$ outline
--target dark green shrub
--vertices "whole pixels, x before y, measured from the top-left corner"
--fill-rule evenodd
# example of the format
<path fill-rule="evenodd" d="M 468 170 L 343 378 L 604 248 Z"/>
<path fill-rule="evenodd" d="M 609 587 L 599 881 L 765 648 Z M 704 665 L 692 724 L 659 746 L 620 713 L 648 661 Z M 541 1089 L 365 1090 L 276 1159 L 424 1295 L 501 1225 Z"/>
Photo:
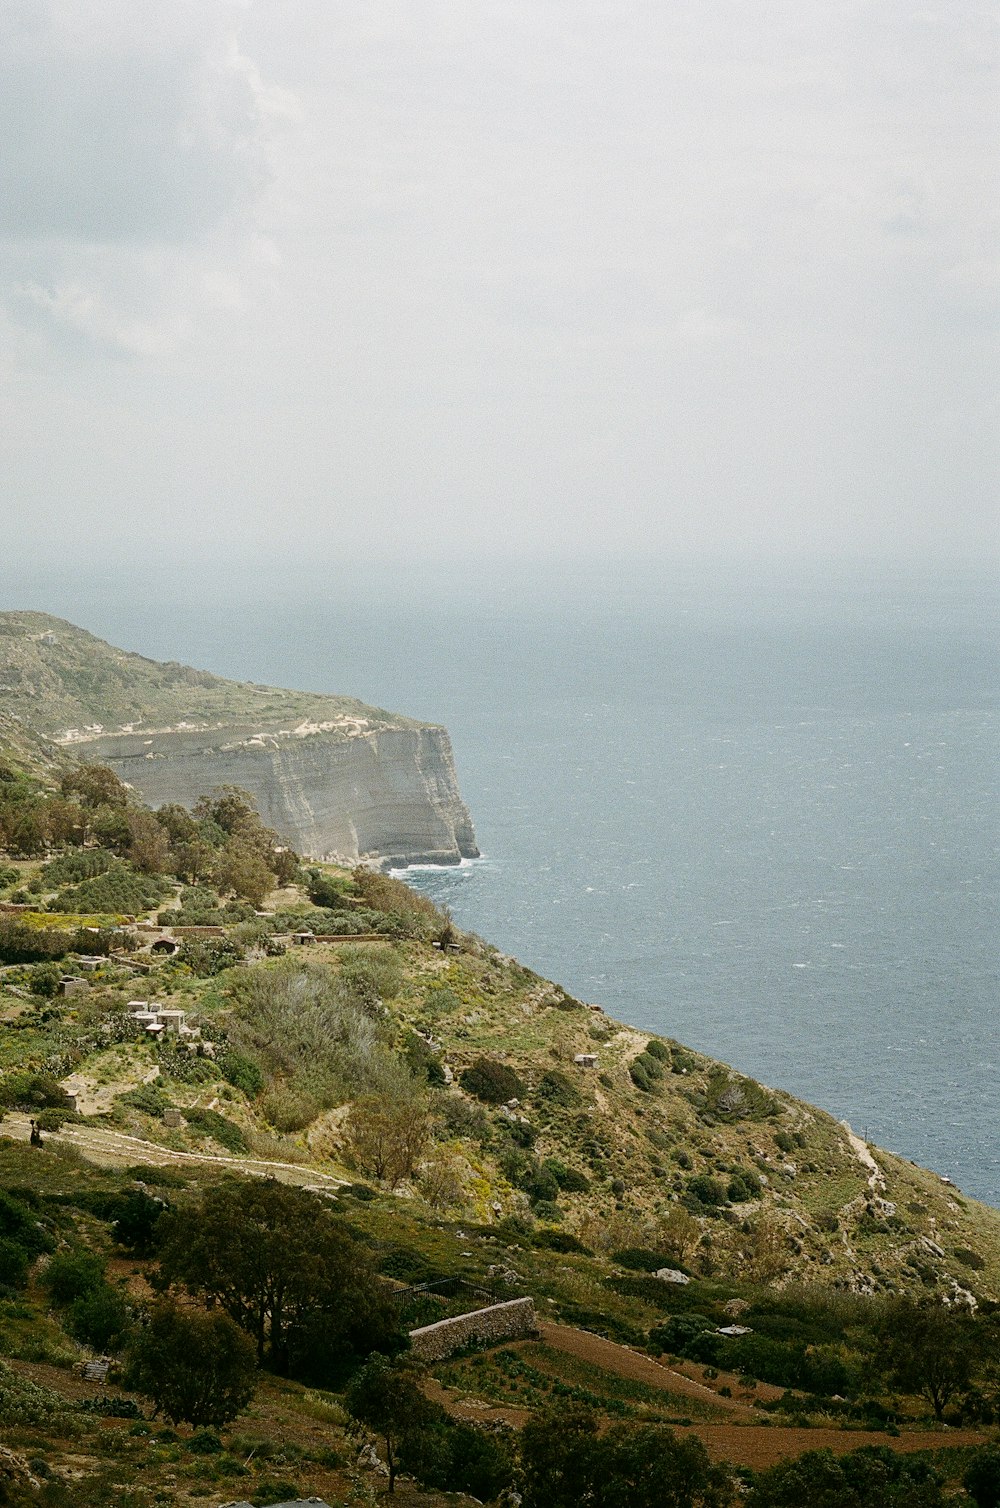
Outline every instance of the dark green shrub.
<path fill-rule="evenodd" d="M 9 1072 L 0 1081 L 0 1105 L 31 1112 L 41 1108 L 71 1109 L 69 1097 L 58 1082 L 51 1074 L 29 1070 Z"/>
<path fill-rule="evenodd" d="M 558 1199 L 560 1191 L 559 1183 L 549 1168 L 543 1164 L 535 1166 L 525 1179 L 521 1185 L 534 1204 L 540 1201 L 549 1201 L 554 1202 Z"/>
<path fill-rule="evenodd" d="M 590 1181 L 583 1173 L 568 1167 L 558 1158 L 546 1158 L 542 1166 L 552 1174 L 560 1190 L 567 1193 L 584 1192 L 590 1188 Z"/>
<path fill-rule="evenodd" d="M 671 1056 L 670 1049 L 663 1042 L 658 1039 L 652 1039 L 646 1044 L 645 1052 L 663 1063 L 669 1063 Z"/>
<path fill-rule="evenodd" d="M 487 1433 L 470 1425 L 458 1423 L 446 1428 L 445 1435 L 448 1451 L 447 1474 L 441 1485 L 447 1491 L 468 1494 L 482 1502 L 493 1502 L 513 1478 L 513 1464 L 509 1447 L 503 1437 Z"/>
<path fill-rule="evenodd" d="M 663 1065 L 656 1056 L 650 1054 L 647 1048 L 632 1063 L 629 1069 L 630 1077 L 637 1088 L 646 1093 L 651 1093 L 655 1091 L 663 1077 Z"/>
<path fill-rule="evenodd" d="M 513 1069 L 495 1059 L 481 1056 L 459 1075 L 459 1080 L 463 1089 L 486 1103 L 501 1104 L 524 1095 L 525 1085 Z"/>
<path fill-rule="evenodd" d="M 539 1229 L 532 1234 L 531 1241 L 532 1245 L 538 1248 L 551 1250 L 563 1253 L 578 1253 L 586 1255 L 592 1255 L 591 1251 L 574 1235 L 568 1231 L 547 1229 Z"/>
<path fill-rule="evenodd" d="M 245 1135 L 239 1126 L 216 1111 L 197 1107 L 186 1107 L 183 1112 L 185 1119 L 190 1127 L 200 1134 L 210 1137 L 230 1152 L 237 1155 L 247 1153 L 249 1148 Z"/>
<path fill-rule="evenodd" d="M 116 1196 L 110 1214 L 115 1242 L 126 1250 L 137 1255 L 148 1255 L 154 1247 L 156 1226 L 166 1206 L 162 1200 L 153 1197 L 142 1190 L 135 1190 Z"/>
<path fill-rule="evenodd" d="M 128 1331 L 131 1323 L 131 1314 L 123 1293 L 118 1289 L 102 1281 L 99 1285 L 75 1300 L 69 1308 L 66 1324 L 71 1334 L 79 1341 L 97 1351 L 113 1351 Z"/>
<path fill-rule="evenodd" d="M 25 924 L 10 917 L 0 917 L 0 964 L 26 964 L 39 963 L 64 957 L 73 948 L 73 937 L 67 932 L 50 928 L 29 928 Z"/>
<path fill-rule="evenodd" d="M 324 873 L 318 869 L 312 868 L 307 871 L 306 887 L 308 895 L 313 904 L 331 910 L 350 909 L 350 905 L 342 887 L 344 882 Z"/>
<path fill-rule="evenodd" d="M 727 1196 L 732 1203 L 744 1202 L 758 1198 L 761 1192 L 761 1185 L 759 1177 L 755 1173 L 740 1167 L 735 1167 L 731 1170 L 732 1176 L 727 1187 Z"/>
<path fill-rule="evenodd" d="M 161 1087 L 154 1083 L 139 1085 L 118 1097 L 118 1102 L 151 1117 L 162 1118 L 163 1113 L 170 1105 L 169 1098 Z"/>
<path fill-rule="evenodd" d="M 686 1354 L 686 1348 L 698 1337 L 707 1332 L 713 1332 L 715 1328 L 714 1322 L 703 1314 L 695 1312 L 672 1316 L 663 1323 L 652 1328 L 649 1333 L 649 1344 L 652 1349 L 675 1355 Z"/>
<path fill-rule="evenodd" d="M 991 1443 L 975 1451 L 968 1463 L 963 1479 L 963 1484 L 978 1508 L 1000 1508 L 1000 1446 Z"/>
<path fill-rule="evenodd" d="M 580 1104 L 582 1097 L 570 1079 L 559 1070 L 552 1069 L 545 1072 L 539 1082 L 537 1097 L 547 1102 L 567 1108 L 573 1108 Z"/>
<path fill-rule="evenodd" d="M 188 1450 L 192 1453 L 209 1455 L 222 1453 L 223 1447 L 221 1439 L 215 1432 L 207 1429 L 200 1429 L 193 1434 L 187 1443 Z"/>
<path fill-rule="evenodd" d="M 687 1192 L 690 1199 L 701 1205 L 711 1207 L 717 1207 L 725 1204 L 727 1200 L 726 1189 L 720 1181 L 708 1175 L 703 1174 L 695 1176 L 688 1181 Z"/>
<path fill-rule="evenodd" d="M 631 1247 L 617 1250 L 611 1253 L 613 1260 L 622 1266 L 635 1271 L 654 1272 L 662 1268 L 677 1268 L 677 1262 L 662 1252 L 644 1248 Z"/>
<path fill-rule="evenodd" d="M 39 1111 L 35 1117 L 37 1127 L 42 1131 L 56 1132 L 60 1130 L 65 1123 L 81 1119 L 76 1113 L 68 1110 L 52 1108 L 46 1108 Z"/>
<path fill-rule="evenodd" d="M 32 1259 L 44 1253 L 51 1252 L 54 1244 L 50 1236 L 40 1223 L 36 1213 L 27 1202 L 7 1192 L 0 1191 L 0 1238 L 17 1245 Z"/>
<path fill-rule="evenodd" d="M 55 1305 L 66 1306 L 91 1293 L 104 1284 L 104 1262 L 95 1254 L 86 1250 L 55 1254 L 46 1268 L 43 1280 Z"/>
<path fill-rule="evenodd" d="M 37 965 L 31 969 L 29 976 L 29 987 L 32 993 L 43 998 L 53 998 L 58 992 L 60 983 L 63 976 L 63 972 L 59 965 L 54 963 L 45 963 Z"/>
<path fill-rule="evenodd" d="M 976 1271 L 982 1270 L 986 1265 L 985 1259 L 972 1249 L 962 1247 L 954 1249 L 955 1258 L 964 1265 Z"/>
<path fill-rule="evenodd" d="M 30 1265 L 30 1255 L 20 1244 L 8 1237 L 0 1236 L 0 1286 L 11 1288 L 20 1288 L 26 1284 Z"/>
<path fill-rule="evenodd" d="M 224 1078 L 250 1098 L 256 1097 L 264 1089 L 265 1077 L 259 1065 L 247 1055 L 232 1048 L 228 1048 L 216 1059 Z"/>

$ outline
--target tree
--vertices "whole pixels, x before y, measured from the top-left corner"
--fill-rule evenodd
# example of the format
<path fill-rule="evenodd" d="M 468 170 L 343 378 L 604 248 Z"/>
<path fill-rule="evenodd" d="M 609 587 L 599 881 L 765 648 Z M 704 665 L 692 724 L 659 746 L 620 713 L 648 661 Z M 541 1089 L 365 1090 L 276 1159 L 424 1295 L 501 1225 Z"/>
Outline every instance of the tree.
<path fill-rule="evenodd" d="M 575 1403 L 535 1412 L 524 1425 L 521 1436 L 521 1454 L 524 1483 L 523 1508 L 579 1508 L 593 1502 L 592 1489 L 596 1474 L 598 1442 L 598 1419 L 591 1410 Z"/>
<path fill-rule="evenodd" d="M 155 818 L 166 831 L 172 846 L 193 841 L 198 837 L 198 825 L 188 809 L 177 803 L 168 803 L 155 810 Z"/>
<path fill-rule="evenodd" d="M 155 1412 L 163 1412 L 172 1423 L 186 1422 L 195 1427 L 226 1425 L 249 1405 L 256 1387 L 256 1359 L 252 1341 L 225 1313 L 181 1309 L 170 1302 L 158 1304 L 130 1348 L 125 1376 L 126 1384 L 153 1401 Z"/>
<path fill-rule="evenodd" d="M 602 1508 L 697 1508 L 724 1508 L 733 1502 L 732 1480 L 727 1468 L 712 1464 L 704 1445 L 696 1437 L 678 1438 L 667 1425 L 651 1424 L 637 1427 L 618 1424 L 600 1439 L 597 1454 L 597 1478 L 593 1485 L 595 1504 Z"/>
<path fill-rule="evenodd" d="M 661 1251 L 676 1263 L 684 1264 L 697 1245 L 701 1235 L 701 1228 L 697 1220 L 678 1203 L 669 1207 L 659 1218 L 651 1235 L 652 1248 Z"/>
<path fill-rule="evenodd" d="M 399 1452 L 410 1438 L 416 1446 L 431 1424 L 437 1424 L 439 1410 L 424 1397 L 412 1372 L 378 1354 L 353 1376 L 345 1395 L 345 1403 L 350 1415 L 382 1437 L 389 1475 L 388 1490 L 394 1492 L 399 1465 Z"/>
<path fill-rule="evenodd" d="M 143 873 L 154 875 L 162 874 L 169 868 L 170 856 L 170 844 L 167 832 L 152 813 L 142 808 L 130 808 L 126 818 L 129 834 L 127 856 L 134 866 Z"/>
<path fill-rule="evenodd" d="M 969 1386 L 983 1360 L 983 1327 L 968 1310 L 947 1307 L 937 1302 L 922 1303 L 901 1296 L 890 1302 L 883 1311 L 877 1331 L 880 1347 L 875 1361 L 884 1375 L 900 1389 L 924 1396 L 931 1404 L 936 1418 L 940 1420 L 948 1403 Z"/>
<path fill-rule="evenodd" d="M 124 811 L 128 803 L 128 789 L 111 769 L 100 765 L 81 765 L 64 776 L 61 782 L 61 791 L 64 796 L 78 798 L 83 805 L 94 810 L 105 805 Z"/>
<path fill-rule="evenodd" d="M 364 1096 L 355 1101 L 350 1113 L 349 1132 L 353 1156 L 360 1170 L 394 1189 L 414 1172 L 429 1136 L 430 1118 L 427 1097 L 405 1083 L 398 1094 L 381 1093 Z"/>
<path fill-rule="evenodd" d="M 536 1414 L 523 1428 L 521 1440 L 525 1508 L 727 1508 L 734 1500 L 729 1470 L 712 1464 L 702 1443 L 695 1438 L 679 1439 L 666 1425 L 617 1425 L 601 1437 L 596 1416 L 588 1409 L 575 1404 L 558 1406 Z"/>
<path fill-rule="evenodd" d="M 218 851 L 202 838 L 196 836 L 177 844 L 173 851 L 172 860 L 172 868 L 177 877 L 193 885 L 210 874 L 217 861 Z"/>
<path fill-rule="evenodd" d="M 315 1196 L 276 1181 L 226 1181 L 204 1192 L 198 1205 L 163 1215 L 160 1255 L 162 1279 L 217 1303 L 256 1343 L 258 1360 L 281 1374 L 331 1375 L 348 1356 L 365 1355 L 375 1347 L 392 1348 L 399 1344 L 398 1318 L 387 1289 L 379 1282 L 363 1249 L 341 1226 L 335 1214 Z"/>
<path fill-rule="evenodd" d="M 747 1508 L 820 1508 L 943 1508 L 944 1501 L 939 1476 L 925 1461 L 912 1460 L 881 1447 L 864 1447 L 836 1459 L 829 1449 L 808 1451 L 796 1459 L 782 1462 L 758 1474 L 747 1500 Z"/>
<path fill-rule="evenodd" d="M 213 876 L 214 883 L 220 892 L 230 892 L 246 900 L 256 908 L 260 907 L 274 883 L 274 874 L 259 851 L 249 844 L 238 839 L 233 839 L 226 843 L 218 859 Z"/>

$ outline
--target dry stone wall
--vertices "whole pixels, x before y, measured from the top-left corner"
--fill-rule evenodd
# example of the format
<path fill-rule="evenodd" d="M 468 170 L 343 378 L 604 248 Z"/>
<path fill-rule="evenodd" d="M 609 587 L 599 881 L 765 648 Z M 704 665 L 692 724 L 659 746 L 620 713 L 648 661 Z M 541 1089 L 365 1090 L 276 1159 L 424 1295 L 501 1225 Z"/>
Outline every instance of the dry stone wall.
<path fill-rule="evenodd" d="M 422 1327 L 409 1332 L 413 1354 L 425 1361 L 436 1361 L 446 1357 L 475 1341 L 489 1344 L 507 1340 L 523 1338 L 537 1332 L 537 1320 L 533 1300 L 527 1297 L 508 1301 Z"/>

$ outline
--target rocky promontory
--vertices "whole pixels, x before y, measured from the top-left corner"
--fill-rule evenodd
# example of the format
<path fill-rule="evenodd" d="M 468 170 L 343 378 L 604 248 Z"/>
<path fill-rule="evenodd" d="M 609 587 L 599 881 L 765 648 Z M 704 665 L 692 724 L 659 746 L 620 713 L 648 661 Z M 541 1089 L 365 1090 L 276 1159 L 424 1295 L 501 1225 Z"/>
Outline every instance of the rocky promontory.
<path fill-rule="evenodd" d="M 264 820 L 303 855 L 352 862 L 364 857 L 399 866 L 422 862 L 450 864 L 479 855 L 471 820 L 459 792 L 450 740 L 446 729 L 367 706 L 357 700 L 231 681 L 172 662 L 158 662 L 119 649 L 62 620 L 34 612 L 0 613 L 0 697 L 7 718 L 31 733 L 45 737 L 72 759 L 107 764 L 152 807 L 171 802 L 190 805 L 202 794 L 224 785 L 239 785 L 254 797 Z"/>

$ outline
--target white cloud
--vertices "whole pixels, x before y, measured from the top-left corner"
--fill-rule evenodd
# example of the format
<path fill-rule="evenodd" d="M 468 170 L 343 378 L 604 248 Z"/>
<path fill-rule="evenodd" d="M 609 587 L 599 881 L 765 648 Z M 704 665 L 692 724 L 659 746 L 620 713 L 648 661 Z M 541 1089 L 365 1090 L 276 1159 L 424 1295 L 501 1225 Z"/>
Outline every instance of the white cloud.
<path fill-rule="evenodd" d="M 79 498 L 127 500 L 136 538 L 166 516 L 271 550 L 308 538 L 310 559 L 373 547 L 440 551 L 719 548 L 749 535 L 779 547 L 864 548 L 864 541 L 984 539 L 999 464 L 991 426 L 975 417 L 995 383 L 997 218 L 992 207 L 996 18 L 977 0 L 914 8 L 910 0 L 720 0 L 714 5 L 623 6 L 616 0 L 479 0 L 471 9 L 447 0 L 336 6 L 312 0 L 9 0 L 0 10 L 0 290 L 6 435 L 0 482 L 6 497 L 51 498 L 68 522 L 87 513 Z M 290 522 L 275 545 L 276 507 Z M 25 538 L 41 514 L 25 506 Z"/>
<path fill-rule="evenodd" d="M 239 281 L 255 263 L 256 213 L 273 175 L 271 156 L 276 132 L 300 121 L 295 95 L 266 81 L 256 62 L 242 48 L 237 31 L 245 9 L 226 0 L 110 0 L 25 0 L 0 16 L 0 132 L 6 145 L 0 161 L 0 289 L 12 312 L 41 311 L 58 329 L 140 357 L 170 350 L 189 336 L 199 316 L 197 290 L 229 285 L 231 295 L 222 303 L 209 293 L 210 307 L 240 307 Z"/>

